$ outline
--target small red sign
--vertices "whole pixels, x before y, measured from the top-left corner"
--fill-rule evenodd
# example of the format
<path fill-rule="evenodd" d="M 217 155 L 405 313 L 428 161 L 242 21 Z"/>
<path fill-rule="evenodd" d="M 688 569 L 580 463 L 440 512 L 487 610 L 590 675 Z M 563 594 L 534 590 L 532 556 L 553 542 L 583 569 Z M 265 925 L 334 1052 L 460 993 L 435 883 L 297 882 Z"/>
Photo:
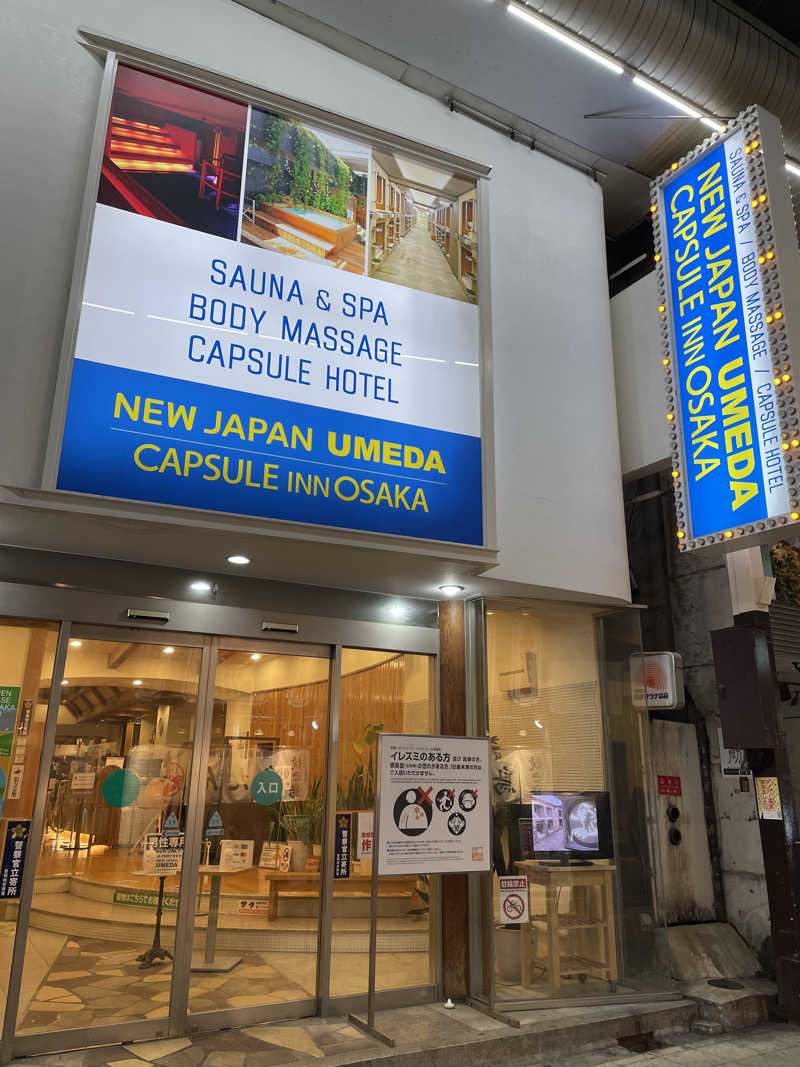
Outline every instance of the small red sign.
<path fill-rule="evenodd" d="M 662 775 L 658 775 L 658 791 L 659 795 L 672 796 L 682 796 L 681 781 L 680 776 Z"/>

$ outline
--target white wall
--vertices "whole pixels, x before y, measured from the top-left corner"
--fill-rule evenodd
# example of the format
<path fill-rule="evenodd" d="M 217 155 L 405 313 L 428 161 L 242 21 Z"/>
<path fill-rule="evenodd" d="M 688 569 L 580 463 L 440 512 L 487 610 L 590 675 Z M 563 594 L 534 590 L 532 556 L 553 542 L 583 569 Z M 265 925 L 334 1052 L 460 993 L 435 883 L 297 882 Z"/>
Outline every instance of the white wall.
<path fill-rule="evenodd" d="M 490 165 L 492 296 L 498 529 L 501 563 L 492 578 L 599 596 L 627 598 L 628 591 L 600 188 L 587 177 L 529 150 L 352 61 L 225 0 L 146 0 L 134 5 L 127 0 L 32 0 L 22 7 L 6 4 L 0 17 L 4 61 L 0 74 L 0 98 L 12 102 L 0 114 L 4 177 L 3 255 L 0 259 L 0 315 L 4 324 L 0 418 L 5 446 L 0 452 L 0 485 L 31 487 L 39 485 L 101 68 L 97 60 L 76 39 L 78 25 L 311 103 Z M 592 552 L 585 552 L 587 531 L 591 532 Z"/>
<path fill-rule="evenodd" d="M 658 304 L 656 273 L 652 272 L 611 299 L 611 317 L 622 470 L 626 476 L 669 462 L 670 452 L 666 421 L 661 342 L 657 308 Z"/>

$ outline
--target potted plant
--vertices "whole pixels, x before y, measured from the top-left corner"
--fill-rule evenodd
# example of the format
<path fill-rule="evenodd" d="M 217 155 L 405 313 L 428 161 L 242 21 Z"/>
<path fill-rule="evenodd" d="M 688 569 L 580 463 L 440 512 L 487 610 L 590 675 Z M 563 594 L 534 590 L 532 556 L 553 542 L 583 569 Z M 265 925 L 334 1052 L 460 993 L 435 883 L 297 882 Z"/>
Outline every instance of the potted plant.
<path fill-rule="evenodd" d="M 314 846 L 319 846 L 321 841 L 324 810 L 324 803 L 321 793 L 321 781 L 318 777 L 312 782 L 306 800 L 283 803 L 280 820 L 291 844 L 292 854 L 292 870 L 299 872 L 305 870 L 307 861 Z"/>

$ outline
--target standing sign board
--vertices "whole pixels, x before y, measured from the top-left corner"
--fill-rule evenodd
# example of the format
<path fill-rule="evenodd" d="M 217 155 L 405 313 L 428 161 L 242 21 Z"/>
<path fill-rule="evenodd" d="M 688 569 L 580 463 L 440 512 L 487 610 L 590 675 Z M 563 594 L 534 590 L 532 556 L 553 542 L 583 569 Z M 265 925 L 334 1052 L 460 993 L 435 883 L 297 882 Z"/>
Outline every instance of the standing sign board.
<path fill-rule="evenodd" d="M 78 320 L 65 341 L 69 395 L 65 422 L 54 426 L 46 480 L 60 490 L 472 545 L 483 545 L 482 468 L 477 250 L 477 178 L 447 165 L 424 167 L 300 120 L 122 65 L 116 73 Z M 435 225 L 440 208 L 448 213 L 447 241 L 459 249 L 457 258 L 442 250 L 439 270 L 421 269 L 434 240 L 444 242 L 444 227 Z M 424 188 L 415 190 L 404 177 L 408 169 L 425 170 Z"/>
<path fill-rule="evenodd" d="M 776 118 L 753 106 L 730 123 L 724 132 L 709 138 L 654 182 L 652 201 L 666 393 L 666 413 L 672 449 L 678 543 L 681 550 L 728 543 L 739 547 L 771 539 L 800 518 L 799 486 L 800 430 L 795 391 L 795 356 L 800 338 L 800 260 L 780 129 Z"/>
<path fill-rule="evenodd" d="M 143 862 L 143 868 L 156 874 L 165 874 L 181 872 L 185 838 L 183 833 L 169 834 L 146 834 Z"/>
<path fill-rule="evenodd" d="M 379 874 L 422 874 L 489 871 L 491 862 L 491 815 L 489 781 L 489 739 L 452 737 L 382 734 L 379 739 L 380 790 L 378 814 L 379 830 L 376 846 Z"/>

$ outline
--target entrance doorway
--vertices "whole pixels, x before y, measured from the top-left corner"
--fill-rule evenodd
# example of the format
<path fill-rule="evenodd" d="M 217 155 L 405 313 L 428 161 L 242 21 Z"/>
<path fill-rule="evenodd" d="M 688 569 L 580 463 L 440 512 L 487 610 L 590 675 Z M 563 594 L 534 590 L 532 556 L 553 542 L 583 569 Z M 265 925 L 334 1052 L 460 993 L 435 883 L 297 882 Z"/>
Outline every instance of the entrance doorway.
<path fill-rule="evenodd" d="M 354 1007 L 366 991 L 368 914 L 375 741 L 378 731 L 435 732 L 433 655 L 73 626 L 65 646 L 59 705 L 51 701 L 41 749 L 50 773 L 40 775 L 36 804 L 43 826 L 29 907 L 22 903 L 16 940 L 25 939 L 16 984 L 13 1051 L 19 1054 L 312 1015 Z M 438 887 L 410 877 L 381 882 L 378 986 L 396 1003 L 430 998 L 437 984 L 436 924 L 432 920 Z M 42 664 L 38 703 L 46 706 L 52 679 Z"/>

